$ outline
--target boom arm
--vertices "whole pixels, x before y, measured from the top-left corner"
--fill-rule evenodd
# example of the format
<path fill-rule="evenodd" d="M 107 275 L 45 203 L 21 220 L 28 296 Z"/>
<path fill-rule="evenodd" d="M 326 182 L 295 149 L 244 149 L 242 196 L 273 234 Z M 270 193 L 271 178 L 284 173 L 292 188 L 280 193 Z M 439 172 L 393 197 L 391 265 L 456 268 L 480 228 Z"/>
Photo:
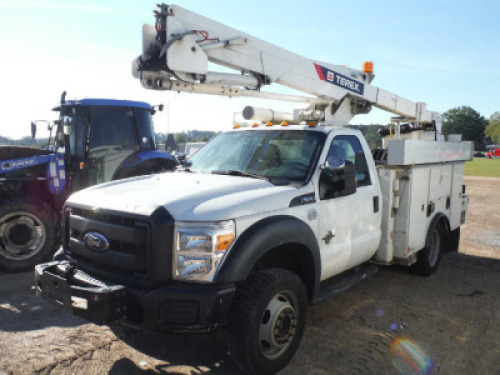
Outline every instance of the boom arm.
<path fill-rule="evenodd" d="M 413 102 L 372 85 L 374 74 L 342 66 L 311 60 L 177 6 L 162 4 L 155 10 L 156 26 L 143 25 L 143 54 L 134 62 L 133 75 L 140 79 L 143 86 L 149 89 L 183 91 L 217 95 L 258 97 L 310 103 L 308 111 L 303 111 L 298 117 L 302 120 L 314 118 L 329 123 L 348 123 L 356 114 L 369 113 L 372 105 L 400 116 L 404 120 L 420 124 L 432 124 L 440 131 L 440 114 L 426 110 L 425 103 Z M 280 84 L 303 92 L 312 96 L 300 96 L 276 94 L 260 91 L 261 87 L 273 83 Z M 210 72 L 208 68 L 209 62 L 237 70 L 240 74 Z"/>

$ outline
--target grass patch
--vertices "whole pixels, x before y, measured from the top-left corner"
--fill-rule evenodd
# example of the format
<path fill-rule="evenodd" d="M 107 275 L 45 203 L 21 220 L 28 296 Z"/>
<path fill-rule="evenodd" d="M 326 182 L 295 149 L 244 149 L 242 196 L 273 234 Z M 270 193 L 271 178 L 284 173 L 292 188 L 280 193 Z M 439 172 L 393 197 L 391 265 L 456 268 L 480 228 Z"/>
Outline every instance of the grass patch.
<path fill-rule="evenodd" d="M 495 177 L 500 178 L 500 159 L 475 158 L 473 161 L 467 162 L 465 164 L 465 175 L 470 176 L 480 176 Z"/>

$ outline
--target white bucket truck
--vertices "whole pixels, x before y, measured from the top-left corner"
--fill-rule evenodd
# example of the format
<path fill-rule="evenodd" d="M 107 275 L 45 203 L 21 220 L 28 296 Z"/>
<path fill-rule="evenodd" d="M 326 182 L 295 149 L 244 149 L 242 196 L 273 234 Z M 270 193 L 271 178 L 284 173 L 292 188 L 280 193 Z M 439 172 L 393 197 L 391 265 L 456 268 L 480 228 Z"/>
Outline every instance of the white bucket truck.
<path fill-rule="evenodd" d="M 146 330 L 182 332 L 208 332 L 220 327 L 228 327 L 231 357 L 243 372 L 255 374 L 273 373 L 284 367 L 294 355 L 303 334 L 308 304 L 322 301 L 375 273 L 378 264 L 404 264 L 428 276 L 437 269 L 442 251 L 458 249 L 460 225 L 464 222 L 468 204 L 463 183 L 464 162 L 472 158 L 471 142 L 445 141 L 440 132 L 440 114 L 428 111 L 423 103 L 415 103 L 371 85 L 374 76 L 370 63 L 361 71 L 307 59 L 179 7 L 162 4 L 156 9 L 156 25 L 143 27 L 144 51 L 134 63 L 134 74 L 147 89 L 184 91 L 218 95 L 262 97 L 308 103 L 308 107 L 292 114 L 247 107 L 243 116 L 254 123 L 219 135 L 194 155 L 186 166 L 174 173 L 145 176 L 92 187 L 72 195 L 64 207 L 63 253 L 55 261 L 36 266 L 36 284 L 40 295 L 97 324 L 118 322 Z M 396 114 L 394 130 L 384 136 L 383 148 L 371 151 L 361 132 L 343 126 L 357 113 L 367 113 L 373 105 Z M 282 95 L 260 91 L 262 86 L 277 83 L 303 91 L 311 96 Z M 208 72 L 208 61 L 239 70 L 238 74 Z"/>

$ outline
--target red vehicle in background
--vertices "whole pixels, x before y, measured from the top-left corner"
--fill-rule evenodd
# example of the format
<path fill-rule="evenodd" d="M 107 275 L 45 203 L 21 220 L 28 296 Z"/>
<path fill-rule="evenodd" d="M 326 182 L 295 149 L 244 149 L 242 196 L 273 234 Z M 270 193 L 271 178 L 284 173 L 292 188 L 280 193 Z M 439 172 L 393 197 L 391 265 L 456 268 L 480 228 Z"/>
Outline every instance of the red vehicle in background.
<path fill-rule="evenodd" d="M 500 148 L 496 148 L 498 149 L 493 149 L 487 152 L 486 155 L 487 158 L 500 158 Z"/>

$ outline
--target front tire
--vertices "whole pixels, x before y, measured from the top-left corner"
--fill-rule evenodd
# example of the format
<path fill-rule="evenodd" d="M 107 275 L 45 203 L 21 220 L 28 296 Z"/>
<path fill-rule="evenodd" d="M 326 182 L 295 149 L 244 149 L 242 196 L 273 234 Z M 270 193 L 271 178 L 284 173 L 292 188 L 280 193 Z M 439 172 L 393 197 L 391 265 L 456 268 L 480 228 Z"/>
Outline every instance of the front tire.
<path fill-rule="evenodd" d="M 49 258 L 59 245 L 60 241 L 59 224 L 56 215 L 49 210 L 45 210 L 38 206 L 28 203 L 22 202 L 4 203 L 0 207 L 0 267 L 9 271 L 19 271 L 31 268 Z"/>
<path fill-rule="evenodd" d="M 229 329 L 230 333 L 230 352 L 232 360 L 244 373 L 253 374 L 273 374 L 286 366 L 292 358 L 298 347 L 305 327 L 307 303 L 307 294 L 302 280 L 295 274 L 286 270 L 273 268 L 259 271 L 248 280 L 237 293 L 230 315 Z"/>

